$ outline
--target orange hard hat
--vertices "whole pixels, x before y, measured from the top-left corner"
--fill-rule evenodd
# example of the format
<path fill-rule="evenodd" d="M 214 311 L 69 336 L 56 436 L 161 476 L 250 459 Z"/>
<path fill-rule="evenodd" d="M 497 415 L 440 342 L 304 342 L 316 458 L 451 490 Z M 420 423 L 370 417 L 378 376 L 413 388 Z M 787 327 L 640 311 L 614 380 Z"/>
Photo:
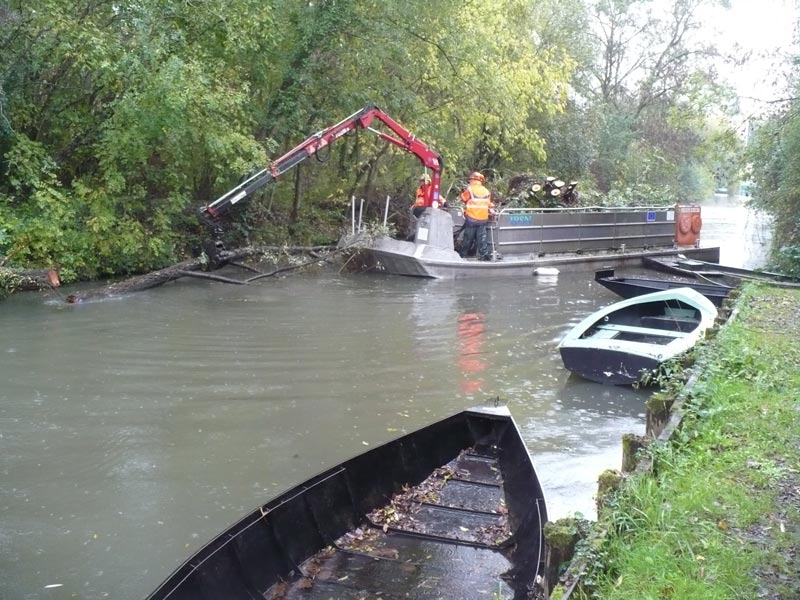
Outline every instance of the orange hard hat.
<path fill-rule="evenodd" d="M 476 171 L 471 173 L 468 177 L 468 180 L 473 181 L 471 180 L 476 180 L 480 182 L 484 182 L 485 178 L 484 175 L 479 172 Z"/>

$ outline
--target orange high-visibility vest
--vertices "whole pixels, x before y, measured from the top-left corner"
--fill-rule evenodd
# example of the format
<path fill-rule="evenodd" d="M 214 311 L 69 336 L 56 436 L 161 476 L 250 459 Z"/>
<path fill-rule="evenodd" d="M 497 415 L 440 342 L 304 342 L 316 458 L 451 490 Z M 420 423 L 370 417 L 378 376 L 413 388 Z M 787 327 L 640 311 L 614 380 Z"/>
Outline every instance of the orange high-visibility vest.
<path fill-rule="evenodd" d="M 428 183 L 421 185 L 417 188 L 415 201 L 413 205 L 414 207 L 423 206 L 427 206 L 426 202 L 426 198 L 427 192 L 431 184 Z"/>
<path fill-rule="evenodd" d="M 491 193 L 482 185 L 478 183 L 471 183 L 460 196 L 465 205 L 464 216 L 476 221 L 488 221 L 489 217 L 489 209 L 495 207 L 491 200 Z"/>

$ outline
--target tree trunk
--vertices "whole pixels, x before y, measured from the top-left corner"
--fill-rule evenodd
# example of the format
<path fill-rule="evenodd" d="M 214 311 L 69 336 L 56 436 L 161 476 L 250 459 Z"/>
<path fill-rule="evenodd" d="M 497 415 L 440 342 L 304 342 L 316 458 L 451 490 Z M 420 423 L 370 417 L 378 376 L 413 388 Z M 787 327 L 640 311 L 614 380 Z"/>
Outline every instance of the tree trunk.
<path fill-rule="evenodd" d="M 293 225 L 297 223 L 302 196 L 302 187 L 301 166 L 297 165 L 295 175 L 294 196 L 290 216 L 290 223 Z"/>
<path fill-rule="evenodd" d="M 60 281 L 57 271 L 50 269 L 18 269 L 0 266 L 0 287 L 6 290 L 8 294 L 20 291 L 26 291 L 45 290 L 60 287 Z"/>
<path fill-rule="evenodd" d="M 245 279 L 236 279 L 216 274 L 205 272 L 206 262 L 203 258 L 196 258 L 184 261 L 163 269 L 111 284 L 101 289 L 71 294 L 66 298 L 66 303 L 76 303 L 107 298 L 149 289 L 186 276 L 207 279 L 229 284 L 244 285 L 252 281 L 309 265 L 328 258 L 348 248 L 335 249 L 331 246 L 258 246 L 256 247 L 247 247 L 221 252 L 220 257 L 224 264 L 230 264 L 250 270 L 258 274 Z M 291 254 L 305 253 L 314 258 L 299 265 L 281 268 L 265 273 L 238 263 L 239 261 L 276 252 Z M 325 257 L 316 253 L 330 251 Z"/>

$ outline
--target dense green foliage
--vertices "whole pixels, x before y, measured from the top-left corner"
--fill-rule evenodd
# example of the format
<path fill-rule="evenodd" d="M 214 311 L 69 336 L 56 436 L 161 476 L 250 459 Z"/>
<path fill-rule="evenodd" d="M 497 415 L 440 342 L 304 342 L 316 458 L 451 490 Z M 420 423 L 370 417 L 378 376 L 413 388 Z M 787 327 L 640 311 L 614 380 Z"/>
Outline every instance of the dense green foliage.
<path fill-rule="evenodd" d="M 750 149 L 755 187 L 754 204 L 771 215 L 774 221 L 772 252 L 772 262 L 775 269 L 800 278 L 800 101 L 793 99 L 778 112 L 759 124 Z"/>
<path fill-rule="evenodd" d="M 251 135 L 252 118 L 248 113 L 247 83 L 240 65 L 264 52 L 271 19 L 257 2 L 239 2 L 234 12 L 228 3 L 127 3 L 45 0 L 5 7 L 0 47 L 4 126 L 0 134 L 0 152 L 4 156 L 0 250 L 18 262 L 37 266 L 57 262 L 66 278 L 140 271 L 172 261 L 185 210 L 200 198 L 209 197 L 222 178 L 265 155 Z M 239 40 L 240 47 L 226 49 L 226 41 Z"/>
<path fill-rule="evenodd" d="M 206 234 L 194 211 L 231 188 L 243 174 L 288 150 L 309 135 L 374 102 L 441 153 L 445 161 L 444 192 L 457 188 L 466 172 L 481 169 L 502 196 L 504 182 L 520 172 L 579 179 L 588 201 L 654 203 L 696 198 L 709 187 L 707 146 L 712 136 L 705 118 L 713 82 L 704 62 L 714 54 L 706 42 L 691 36 L 699 24 L 694 9 L 715 0 L 683 0 L 661 16 L 649 11 L 655 0 L 496 0 L 477 2 L 443 0 L 433 9 L 428 2 L 241 0 L 111 2 L 106 0 L 10 0 L 0 4 L 0 254 L 18 266 L 57 266 L 66 280 L 146 271 L 175 261 Z M 232 215 L 227 230 L 236 242 L 327 242 L 336 239 L 351 195 L 367 198 L 367 215 L 382 213 L 382 200 L 389 194 L 398 213 L 406 211 L 420 169 L 416 160 L 361 130 L 336 143 L 321 159 L 302 165 Z"/>

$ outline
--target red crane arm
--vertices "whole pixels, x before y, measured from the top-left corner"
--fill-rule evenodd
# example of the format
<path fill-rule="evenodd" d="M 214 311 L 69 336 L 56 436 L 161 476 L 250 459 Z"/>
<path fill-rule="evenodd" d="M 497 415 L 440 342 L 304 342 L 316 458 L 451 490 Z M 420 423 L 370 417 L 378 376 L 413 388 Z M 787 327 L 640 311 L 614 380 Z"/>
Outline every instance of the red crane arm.
<path fill-rule="evenodd" d="M 229 211 L 234 205 L 243 200 L 260 188 L 274 180 L 284 173 L 315 154 L 321 149 L 330 144 L 357 128 L 369 129 L 388 142 L 416 156 L 426 168 L 431 169 L 433 174 L 427 205 L 439 200 L 442 160 L 439 154 L 374 105 L 369 104 L 360 110 L 339 122 L 311 136 L 289 151 L 272 162 L 265 168 L 249 177 L 213 202 L 199 209 L 200 215 L 217 230 L 218 226 L 214 225 L 213 220 Z M 370 126 L 375 118 L 381 122 L 396 135 L 375 130 Z"/>

